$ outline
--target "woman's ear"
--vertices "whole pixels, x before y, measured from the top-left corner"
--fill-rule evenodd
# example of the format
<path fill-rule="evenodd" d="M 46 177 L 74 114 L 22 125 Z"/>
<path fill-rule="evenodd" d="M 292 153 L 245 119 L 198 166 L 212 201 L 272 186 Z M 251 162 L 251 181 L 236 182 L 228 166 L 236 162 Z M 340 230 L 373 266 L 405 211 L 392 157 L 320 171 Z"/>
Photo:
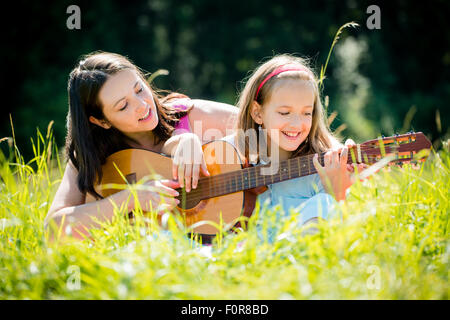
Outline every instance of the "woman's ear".
<path fill-rule="evenodd" d="M 92 116 L 90 116 L 89 119 L 90 122 L 103 128 L 106 129 L 106 130 L 111 128 L 111 124 L 108 121 L 104 120 L 100 120 Z"/>
<path fill-rule="evenodd" d="M 262 108 L 260 104 L 258 102 L 254 101 L 253 100 L 251 107 L 250 114 L 252 118 L 256 123 L 261 125 L 263 121 L 262 116 Z"/>

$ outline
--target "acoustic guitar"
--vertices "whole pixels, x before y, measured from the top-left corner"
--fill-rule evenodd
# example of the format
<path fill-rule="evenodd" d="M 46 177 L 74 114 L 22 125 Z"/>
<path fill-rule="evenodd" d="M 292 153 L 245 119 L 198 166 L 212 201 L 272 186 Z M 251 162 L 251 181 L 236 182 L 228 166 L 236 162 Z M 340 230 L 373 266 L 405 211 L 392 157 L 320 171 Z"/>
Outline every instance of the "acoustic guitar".
<path fill-rule="evenodd" d="M 215 140 L 203 145 L 204 157 L 211 177 L 200 177 L 196 188 L 187 193 L 183 190 L 178 189 L 180 203 L 176 211 L 181 214 L 186 226 L 190 226 L 201 221 L 211 221 L 218 224 L 222 218 L 222 225 L 240 226 L 235 221 L 242 216 L 250 217 L 254 208 L 257 195 L 265 190 L 267 185 L 316 173 L 312 160 L 314 155 L 301 156 L 279 162 L 277 172 L 270 175 L 260 169 L 271 165 L 259 166 L 248 166 L 241 155 L 232 144 L 222 140 Z M 105 197 L 121 190 L 112 188 L 102 187 L 109 184 L 128 184 L 136 182 L 152 173 L 156 173 L 164 179 L 172 179 L 172 160 L 168 156 L 142 149 L 125 149 L 110 155 L 102 167 L 103 176 L 101 183 L 95 186 L 96 192 Z M 384 137 L 367 141 L 349 148 L 348 163 L 363 163 L 371 165 L 377 162 L 387 155 L 394 156 L 390 163 L 400 164 L 405 162 L 425 160 L 431 147 L 431 143 L 422 132 Z M 202 235 L 214 236 L 218 231 L 212 224 L 202 224 L 193 228 L 193 232 Z M 318 161 L 323 165 L 324 153 L 320 153 Z M 95 200 L 92 196 L 88 195 L 87 202 Z M 418 153 L 422 150 L 427 151 Z"/>

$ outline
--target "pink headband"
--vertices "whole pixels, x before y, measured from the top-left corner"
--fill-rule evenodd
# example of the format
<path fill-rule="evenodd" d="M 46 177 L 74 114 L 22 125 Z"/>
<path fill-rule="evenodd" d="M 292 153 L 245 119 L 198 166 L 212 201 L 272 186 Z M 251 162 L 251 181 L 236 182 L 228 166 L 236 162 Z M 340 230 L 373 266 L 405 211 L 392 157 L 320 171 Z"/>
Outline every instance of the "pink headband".
<path fill-rule="evenodd" d="M 257 98 L 260 90 L 266 82 L 272 78 L 273 77 L 283 72 L 292 71 L 304 71 L 310 74 L 310 71 L 306 68 L 305 67 L 294 64 L 286 64 L 288 65 L 283 65 L 278 67 L 272 72 L 263 80 L 259 86 L 255 95 L 255 101 Z"/>

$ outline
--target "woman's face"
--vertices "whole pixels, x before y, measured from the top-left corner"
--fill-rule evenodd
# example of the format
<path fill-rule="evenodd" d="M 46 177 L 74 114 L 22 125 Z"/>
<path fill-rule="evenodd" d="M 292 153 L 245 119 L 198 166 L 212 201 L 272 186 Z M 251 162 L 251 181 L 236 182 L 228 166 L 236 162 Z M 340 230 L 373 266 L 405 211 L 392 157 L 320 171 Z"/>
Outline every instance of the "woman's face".
<path fill-rule="evenodd" d="M 270 97 L 263 105 L 261 109 L 261 123 L 269 136 L 272 143 L 278 144 L 280 151 L 280 156 L 284 153 L 289 153 L 295 151 L 307 138 L 311 128 L 315 96 L 313 86 L 309 81 L 286 79 L 278 82 L 273 89 Z"/>
<path fill-rule="evenodd" d="M 125 69 L 109 77 L 104 84 L 99 93 L 99 99 L 103 109 L 103 113 L 107 121 L 106 128 L 112 126 L 127 135 L 142 132 L 147 132 L 154 129 L 158 123 L 158 116 L 156 106 L 150 89 L 143 81 L 134 70 Z"/>

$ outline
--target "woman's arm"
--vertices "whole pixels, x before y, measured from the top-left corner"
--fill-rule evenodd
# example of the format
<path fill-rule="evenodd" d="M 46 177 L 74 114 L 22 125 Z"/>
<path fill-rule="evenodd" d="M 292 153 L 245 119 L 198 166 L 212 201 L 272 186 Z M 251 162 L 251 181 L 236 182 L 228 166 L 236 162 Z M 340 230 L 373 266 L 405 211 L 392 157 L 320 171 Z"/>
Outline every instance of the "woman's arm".
<path fill-rule="evenodd" d="M 64 236 L 69 230 L 68 225 L 73 236 L 77 238 L 82 238 L 87 235 L 90 228 L 97 228 L 101 225 L 94 220 L 105 221 L 111 221 L 114 213 L 113 201 L 119 207 L 128 200 L 130 194 L 130 190 L 123 190 L 103 199 L 85 204 L 85 194 L 80 191 L 77 186 L 77 179 L 78 171 L 69 160 L 67 164 L 61 183 L 57 191 L 53 202 L 48 212 L 43 225 L 50 230 L 51 237 L 53 240 L 56 230 L 53 230 L 52 224 L 56 227 L 61 229 L 61 235 Z M 152 181 L 147 184 L 154 187 L 154 191 L 138 191 L 138 199 L 145 211 L 144 203 L 151 202 L 154 209 L 162 201 L 169 206 L 174 207 L 178 200 L 171 198 L 179 194 L 172 187 L 178 187 L 176 183 L 167 180 L 165 181 Z M 135 205 L 133 196 L 128 203 L 128 212 L 134 209 Z M 167 195 L 171 197 L 164 197 L 159 193 Z"/>
<path fill-rule="evenodd" d="M 172 137 L 166 141 L 163 147 L 162 152 L 173 157 L 173 166 L 172 170 L 174 179 L 180 182 L 181 187 L 185 186 L 188 193 L 191 189 L 191 185 L 195 190 L 201 172 L 205 175 L 209 175 L 203 155 L 202 145 L 208 141 L 221 139 L 225 136 L 231 134 L 237 123 L 238 109 L 234 106 L 227 104 L 206 100 L 192 99 L 193 106 L 189 112 L 188 118 L 192 133 L 185 133 L 178 135 Z"/>
<path fill-rule="evenodd" d="M 181 188 L 185 187 L 186 192 L 190 192 L 191 187 L 196 189 L 199 178 L 200 172 L 206 176 L 210 175 L 207 169 L 206 163 L 203 155 L 202 144 L 199 137 L 193 133 L 184 133 L 173 137 L 172 137 L 166 141 L 162 149 L 162 152 L 172 157 L 172 175 L 174 180 L 178 180 Z"/>
<path fill-rule="evenodd" d="M 189 122 L 194 133 L 197 134 L 203 143 L 213 140 L 220 139 L 233 133 L 237 123 L 238 117 L 238 108 L 232 105 L 207 100 L 195 99 L 193 100 L 193 106 L 189 114 Z"/>

